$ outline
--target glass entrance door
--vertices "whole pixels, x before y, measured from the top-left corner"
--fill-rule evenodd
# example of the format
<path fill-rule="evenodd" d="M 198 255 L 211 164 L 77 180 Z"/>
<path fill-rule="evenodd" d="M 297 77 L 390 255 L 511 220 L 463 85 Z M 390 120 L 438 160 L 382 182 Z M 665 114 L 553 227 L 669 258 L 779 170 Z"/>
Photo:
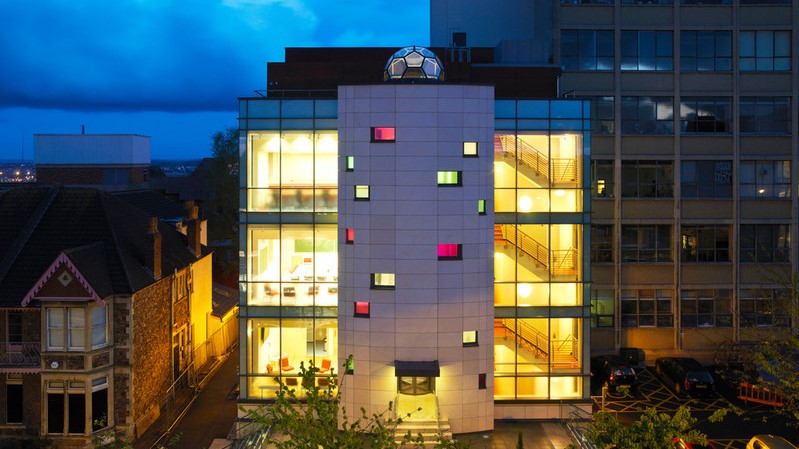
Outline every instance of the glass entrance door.
<path fill-rule="evenodd" d="M 434 393 L 435 387 L 435 377 L 418 377 L 400 376 L 398 379 L 398 393 L 410 395 L 420 395 Z"/>

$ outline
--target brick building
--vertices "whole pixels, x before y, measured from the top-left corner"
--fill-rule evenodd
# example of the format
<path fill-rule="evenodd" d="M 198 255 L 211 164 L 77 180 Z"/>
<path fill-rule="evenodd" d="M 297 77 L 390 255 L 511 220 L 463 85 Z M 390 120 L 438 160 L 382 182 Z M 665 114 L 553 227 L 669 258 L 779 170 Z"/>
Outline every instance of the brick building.
<path fill-rule="evenodd" d="M 96 189 L 39 186 L 14 189 L 0 195 L 0 303 L 0 439 L 46 437 L 57 447 L 83 447 L 97 431 L 113 430 L 135 439 L 158 417 L 158 405 L 172 385 L 192 364 L 192 348 L 205 341 L 211 308 L 211 255 L 200 243 L 196 220 L 189 220 L 188 237 L 124 201 Z"/>

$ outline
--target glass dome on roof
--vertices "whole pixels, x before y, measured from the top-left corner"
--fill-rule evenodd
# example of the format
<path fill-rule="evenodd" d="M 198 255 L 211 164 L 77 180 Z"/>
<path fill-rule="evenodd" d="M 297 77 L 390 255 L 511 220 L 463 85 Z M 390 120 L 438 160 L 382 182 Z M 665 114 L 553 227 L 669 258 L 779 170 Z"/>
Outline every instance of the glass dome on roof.
<path fill-rule="evenodd" d="M 426 48 L 418 46 L 410 46 L 401 49 L 394 53 L 387 63 L 384 70 L 384 80 L 415 79 L 428 79 L 444 81 L 444 71 L 441 62 L 435 54 Z"/>

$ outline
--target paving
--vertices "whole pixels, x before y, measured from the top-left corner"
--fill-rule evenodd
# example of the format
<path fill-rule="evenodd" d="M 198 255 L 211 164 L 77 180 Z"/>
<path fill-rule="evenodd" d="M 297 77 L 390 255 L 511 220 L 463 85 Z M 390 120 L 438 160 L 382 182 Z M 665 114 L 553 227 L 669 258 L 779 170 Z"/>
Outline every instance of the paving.
<path fill-rule="evenodd" d="M 522 434 L 524 448 L 535 449 L 565 449 L 570 443 L 579 447 L 565 426 L 557 422 L 527 421 L 496 421 L 493 432 L 481 432 L 455 435 L 454 438 L 460 442 L 468 442 L 470 449 L 517 449 L 518 433 Z"/>

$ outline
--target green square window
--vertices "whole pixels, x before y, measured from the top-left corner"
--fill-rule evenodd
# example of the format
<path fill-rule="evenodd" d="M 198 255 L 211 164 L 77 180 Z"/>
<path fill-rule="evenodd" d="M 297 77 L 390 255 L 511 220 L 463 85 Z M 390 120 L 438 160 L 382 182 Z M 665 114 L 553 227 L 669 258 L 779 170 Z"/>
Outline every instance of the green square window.
<path fill-rule="evenodd" d="M 438 185 L 443 186 L 458 186 L 462 185 L 462 172 L 458 171 L 438 171 L 437 176 Z"/>
<path fill-rule="evenodd" d="M 346 156 L 346 165 L 345 167 L 346 171 L 353 171 L 354 169 L 354 156 Z"/>

